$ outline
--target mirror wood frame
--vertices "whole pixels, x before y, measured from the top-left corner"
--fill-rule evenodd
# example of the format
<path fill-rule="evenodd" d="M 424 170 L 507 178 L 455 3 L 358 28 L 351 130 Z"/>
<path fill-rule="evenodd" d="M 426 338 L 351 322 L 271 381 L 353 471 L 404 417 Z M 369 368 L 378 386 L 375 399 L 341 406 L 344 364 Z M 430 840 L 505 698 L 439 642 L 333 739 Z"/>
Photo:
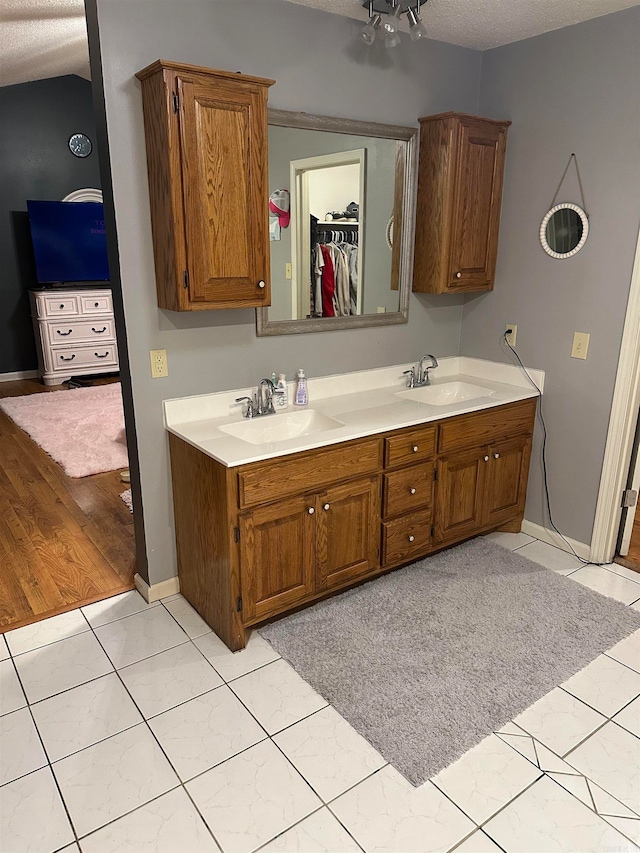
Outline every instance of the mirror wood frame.
<path fill-rule="evenodd" d="M 256 336 L 271 336 L 383 326 L 407 323 L 412 276 L 416 202 L 417 162 L 418 128 L 390 125 L 270 109 L 268 113 L 268 125 L 314 130 L 395 140 L 405 144 L 397 146 L 395 170 L 396 175 L 393 208 L 394 232 L 401 237 L 393 242 L 390 289 L 399 291 L 399 311 L 381 314 L 368 314 L 344 317 L 332 317 L 295 320 L 269 320 L 269 308 L 256 308 Z"/>

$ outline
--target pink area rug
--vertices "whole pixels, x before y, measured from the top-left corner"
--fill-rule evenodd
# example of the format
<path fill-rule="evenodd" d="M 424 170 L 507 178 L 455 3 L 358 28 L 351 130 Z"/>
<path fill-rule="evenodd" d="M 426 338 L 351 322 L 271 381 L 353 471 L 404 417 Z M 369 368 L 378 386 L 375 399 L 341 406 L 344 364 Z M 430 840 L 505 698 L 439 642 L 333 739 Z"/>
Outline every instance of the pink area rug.
<path fill-rule="evenodd" d="M 124 417 L 120 382 L 105 385 L 46 393 L 39 393 L 0 400 L 0 408 L 61 466 L 69 477 L 78 478 L 94 474 L 129 467 L 124 426 Z"/>
<path fill-rule="evenodd" d="M 129 509 L 132 514 L 133 512 L 132 490 L 129 489 L 119 495 L 121 499 Z"/>

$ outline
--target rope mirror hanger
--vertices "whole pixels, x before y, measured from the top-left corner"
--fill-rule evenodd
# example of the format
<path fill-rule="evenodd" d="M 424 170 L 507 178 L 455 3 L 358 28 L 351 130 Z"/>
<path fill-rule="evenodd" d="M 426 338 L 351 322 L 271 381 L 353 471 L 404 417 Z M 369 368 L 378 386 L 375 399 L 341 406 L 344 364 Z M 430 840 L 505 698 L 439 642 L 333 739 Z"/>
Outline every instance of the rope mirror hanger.
<path fill-rule="evenodd" d="M 556 259 L 566 259 L 576 254 L 585 244 L 589 231 L 589 224 L 581 178 L 575 153 L 572 153 L 563 174 L 551 204 L 550 208 L 541 223 L 539 236 L 542 247 L 547 254 Z M 582 207 L 566 202 L 555 205 L 555 201 L 572 160 L 574 160 L 581 194 Z"/>

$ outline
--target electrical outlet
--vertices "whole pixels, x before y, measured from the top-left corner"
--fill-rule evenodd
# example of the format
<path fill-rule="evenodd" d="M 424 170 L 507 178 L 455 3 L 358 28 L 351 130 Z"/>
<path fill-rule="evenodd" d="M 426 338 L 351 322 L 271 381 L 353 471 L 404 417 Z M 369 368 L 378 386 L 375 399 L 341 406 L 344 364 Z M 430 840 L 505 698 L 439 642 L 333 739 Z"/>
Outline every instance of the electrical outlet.
<path fill-rule="evenodd" d="M 163 350 L 154 350 L 150 351 L 151 370 L 152 378 L 162 378 L 168 376 L 168 367 L 166 350 L 162 349 Z"/>
<path fill-rule="evenodd" d="M 509 333 L 506 336 L 506 341 L 514 348 L 516 344 L 517 334 L 517 324 L 507 323 L 504 331 Z"/>
<path fill-rule="evenodd" d="M 285 278 L 289 280 L 293 279 L 292 278 L 292 264 L 290 263 L 285 263 Z"/>
<path fill-rule="evenodd" d="M 585 361 L 587 357 L 590 338 L 590 334 L 585 332 L 574 332 L 573 342 L 572 346 L 571 355 L 572 358 L 585 359 Z"/>

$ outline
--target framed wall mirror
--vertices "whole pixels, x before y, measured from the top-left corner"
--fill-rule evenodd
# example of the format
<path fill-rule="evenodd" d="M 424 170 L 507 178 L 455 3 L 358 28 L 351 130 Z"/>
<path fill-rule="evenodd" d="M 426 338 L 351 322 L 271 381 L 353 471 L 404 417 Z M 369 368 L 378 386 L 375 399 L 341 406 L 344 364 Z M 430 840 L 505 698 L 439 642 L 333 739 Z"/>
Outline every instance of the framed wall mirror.
<path fill-rule="evenodd" d="M 551 208 L 543 218 L 540 229 L 540 239 L 542 247 L 547 254 L 556 259 L 565 259 L 573 256 L 582 248 L 586 241 L 589 230 L 589 223 L 585 211 L 577 205 L 569 203 L 562 203 Z"/>
<path fill-rule="evenodd" d="M 411 284 L 415 212 L 417 129 L 280 111 L 269 110 L 269 191 L 289 190 L 290 214 L 288 227 L 271 227 L 271 307 L 256 309 L 257 336 L 289 334 L 407 323 Z"/>

